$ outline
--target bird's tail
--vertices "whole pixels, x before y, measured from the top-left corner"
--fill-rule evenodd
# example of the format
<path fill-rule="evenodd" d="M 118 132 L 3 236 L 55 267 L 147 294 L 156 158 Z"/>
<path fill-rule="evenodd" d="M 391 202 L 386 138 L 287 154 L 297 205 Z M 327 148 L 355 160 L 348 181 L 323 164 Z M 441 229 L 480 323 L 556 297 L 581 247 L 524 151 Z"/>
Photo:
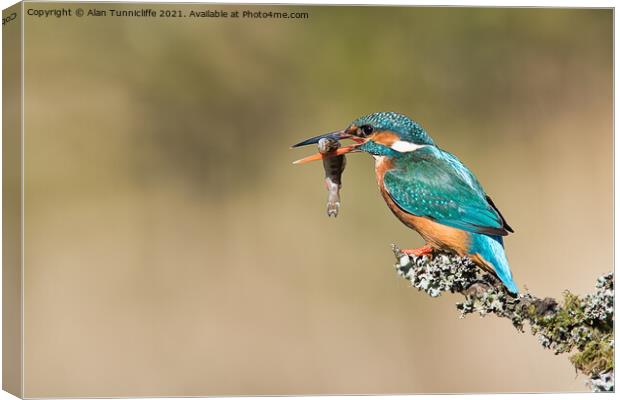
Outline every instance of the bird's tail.
<path fill-rule="evenodd" d="M 518 290 L 517 286 L 513 279 L 503 245 L 503 241 L 501 236 L 492 236 L 481 234 L 472 234 L 471 253 L 479 255 L 483 262 L 491 266 L 506 288 L 512 293 L 517 294 Z"/>

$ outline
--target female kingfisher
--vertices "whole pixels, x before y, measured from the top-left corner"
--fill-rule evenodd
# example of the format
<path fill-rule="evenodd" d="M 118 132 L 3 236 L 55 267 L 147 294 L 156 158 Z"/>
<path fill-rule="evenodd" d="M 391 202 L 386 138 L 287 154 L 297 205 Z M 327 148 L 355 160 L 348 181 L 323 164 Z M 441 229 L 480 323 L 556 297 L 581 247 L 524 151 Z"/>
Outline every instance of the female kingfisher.
<path fill-rule="evenodd" d="M 513 231 L 471 171 L 455 156 L 437 147 L 429 135 L 420 125 L 404 115 L 393 112 L 380 112 L 358 118 L 346 129 L 317 136 L 298 143 L 294 147 L 317 143 L 321 138 L 352 139 L 356 144 L 339 148 L 336 152 L 325 154 L 318 153 L 295 162 L 302 163 L 352 152 L 365 152 L 374 156 L 376 177 L 381 194 L 391 210 L 402 223 L 418 232 L 427 243 L 419 249 L 407 249 L 402 252 L 418 256 L 431 255 L 435 249 L 454 252 L 461 256 L 467 256 L 484 270 L 498 277 L 509 291 L 516 294 L 518 290 L 512 276 L 503 245 L 503 237 Z"/>

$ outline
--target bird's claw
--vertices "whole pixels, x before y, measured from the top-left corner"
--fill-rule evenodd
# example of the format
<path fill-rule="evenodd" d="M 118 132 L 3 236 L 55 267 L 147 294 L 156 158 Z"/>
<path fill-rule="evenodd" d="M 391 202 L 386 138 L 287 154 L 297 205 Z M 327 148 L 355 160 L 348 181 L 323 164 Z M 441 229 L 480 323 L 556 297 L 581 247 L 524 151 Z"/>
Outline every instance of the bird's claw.
<path fill-rule="evenodd" d="M 401 252 L 407 255 L 415 257 L 426 256 L 427 256 L 432 259 L 434 249 L 430 245 L 426 245 L 419 248 L 411 249 L 402 249 Z"/>

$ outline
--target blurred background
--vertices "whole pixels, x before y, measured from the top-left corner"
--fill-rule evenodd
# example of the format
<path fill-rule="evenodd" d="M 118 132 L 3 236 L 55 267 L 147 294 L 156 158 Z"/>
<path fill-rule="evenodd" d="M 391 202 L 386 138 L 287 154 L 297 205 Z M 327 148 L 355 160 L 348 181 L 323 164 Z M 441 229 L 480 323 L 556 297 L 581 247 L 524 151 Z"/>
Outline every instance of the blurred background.
<path fill-rule="evenodd" d="M 423 124 L 440 147 L 457 155 L 477 176 L 516 232 L 505 241 L 517 285 L 539 296 L 559 297 L 566 288 L 577 294 L 592 292 L 597 276 L 612 269 L 612 10 L 269 6 L 173 5 L 152 9 L 308 11 L 309 19 L 255 19 L 90 17 L 52 18 L 25 17 L 25 154 L 26 188 L 25 395 L 29 397 L 504 392 L 586 391 L 583 376 L 578 376 L 566 357 L 543 349 L 533 335 L 517 333 L 508 321 L 491 317 L 458 319 L 456 294 L 433 299 L 412 289 L 394 272 L 391 242 L 407 248 L 422 245 L 422 239 L 395 219 L 379 195 L 369 155 L 351 155 L 345 172 L 340 216 L 330 220 L 325 213 L 326 194 L 321 163 L 293 166 L 292 161 L 314 152 L 315 148 L 289 149 L 289 145 L 310 136 L 345 127 L 356 117 L 376 111 L 401 111 Z M 89 3 L 83 10 L 145 8 Z M 50 9 L 63 5 L 27 3 L 25 8 Z"/>

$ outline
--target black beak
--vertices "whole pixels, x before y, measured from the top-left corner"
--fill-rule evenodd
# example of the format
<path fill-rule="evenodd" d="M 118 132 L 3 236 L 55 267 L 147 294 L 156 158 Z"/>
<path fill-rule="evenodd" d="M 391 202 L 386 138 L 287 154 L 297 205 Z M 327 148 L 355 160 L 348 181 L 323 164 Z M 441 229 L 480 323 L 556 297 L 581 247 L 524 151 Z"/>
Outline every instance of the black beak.
<path fill-rule="evenodd" d="M 294 148 L 318 143 L 320 139 L 327 138 L 337 140 L 346 139 L 352 136 L 344 130 L 340 130 L 312 137 L 296 144 L 295 144 L 290 147 Z"/>

